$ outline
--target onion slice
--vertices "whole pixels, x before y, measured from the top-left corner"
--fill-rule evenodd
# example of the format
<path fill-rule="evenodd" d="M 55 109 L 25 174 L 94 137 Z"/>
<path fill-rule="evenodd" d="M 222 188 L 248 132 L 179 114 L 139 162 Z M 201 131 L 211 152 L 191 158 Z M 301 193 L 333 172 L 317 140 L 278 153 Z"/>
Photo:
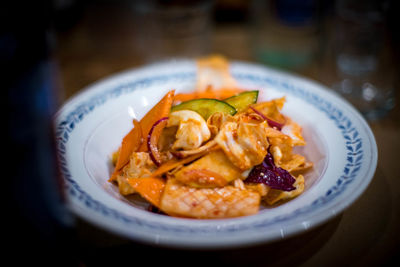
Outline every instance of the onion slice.
<path fill-rule="evenodd" d="M 175 157 L 179 159 L 187 157 L 193 155 L 197 154 L 202 153 L 205 151 L 211 152 L 209 151 L 213 150 L 211 149 L 217 145 L 217 143 L 215 140 L 211 140 L 204 145 L 198 148 L 191 150 L 175 151 L 171 151 L 171 152 Z"/>
<path fill-rule="evenodd" d="M 168 117 L 163 117 L 154 123 L 151 128 L 147 137 L 147 145 L 151 159 L 158 168 L 161 164 L 161 157 L 160 153 L 158 149 L 158 141 L 160 137 L 162 131 L 165 127 L 166 126 L 168 121 Z"/>
<path fill-rule="evenodd" d="M 280 131 L 284 125 L 286 123 L 280 123 L 276 121 L 269 118 L 263 114 L 258 110 L 251 106 L 250 107 L 253 111 L 259 115 L 265 120 L 266 120 L 271 127 L 274 127 Z"/>

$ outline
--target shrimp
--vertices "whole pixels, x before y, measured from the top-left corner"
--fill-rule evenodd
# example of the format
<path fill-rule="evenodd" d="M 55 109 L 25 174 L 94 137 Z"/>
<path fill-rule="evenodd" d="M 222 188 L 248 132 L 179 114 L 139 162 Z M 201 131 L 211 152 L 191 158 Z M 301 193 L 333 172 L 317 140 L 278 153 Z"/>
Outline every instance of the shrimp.
<path fill-rule="evenodd" d="M 175 135 L 176 139 L 172 146 L 172 150 L 180 150 L 178 149 L 189 150 L 199 148 L 203 142 L 207 141 L 211 136 L 211 134 L 206 122 L 201 115 L 196 112 L 188 110 L 182 110 L 176 111 L 170 114 L 167 127 L 179 126 Z"/>

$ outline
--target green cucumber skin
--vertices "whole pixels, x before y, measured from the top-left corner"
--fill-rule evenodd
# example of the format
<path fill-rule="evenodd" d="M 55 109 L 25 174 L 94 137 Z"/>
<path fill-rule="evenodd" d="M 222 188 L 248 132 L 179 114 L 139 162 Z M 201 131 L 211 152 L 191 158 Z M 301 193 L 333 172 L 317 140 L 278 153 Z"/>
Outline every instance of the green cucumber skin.
<path fill-rule="evenodd" d="M 224 101 L 215 99 L 203 98 L 195 99 L 186 101 L 171 108 L 171 112 L 182 110 L 190 110 L 194 111 L 198 113 L 206 120 L 214 113 L 219 112 L 226 114 L 233 115 L 236 113 L 236 108 L 229 104 Z"/>
<path fill-rule="evenodd" d="M 237 112 L 243 111 L 245 109 L 250 105 L 256 103 L 258 99 L 259 90 L 255 90 L 253 91 L 246 91 L 238 94 L 234 96 L 228 98 L 224 100 L 227 103 L 236 108 Z"/>

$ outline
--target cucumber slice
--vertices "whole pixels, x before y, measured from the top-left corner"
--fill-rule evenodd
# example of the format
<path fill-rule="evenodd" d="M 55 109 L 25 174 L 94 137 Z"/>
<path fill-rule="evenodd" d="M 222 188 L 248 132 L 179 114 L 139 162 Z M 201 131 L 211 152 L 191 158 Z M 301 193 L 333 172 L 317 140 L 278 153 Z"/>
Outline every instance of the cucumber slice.
<path fill-rule="evenodd" d="M 246 91 L 233 96 L 226 99 L 223 101 L 225 102 L 236 108 L 237 112 L 240 112 L 246 109 L 248 106 L 257 102 L 259 90 L 255 90 L 253 91 Z"/>
<path fill-rule="evenodd" d="M 203 98 L 201 99 L 195 99 L 183 102 L 171 108 L 171 112 L 181 110 L 190 110 L 194 111 L 198 113 L 206 120 L 214 113 L 219 112 L 226 114 L 233 115 L 236 113 L 236 108 L 225 102 L 217 99 L 211 99 Z"/>

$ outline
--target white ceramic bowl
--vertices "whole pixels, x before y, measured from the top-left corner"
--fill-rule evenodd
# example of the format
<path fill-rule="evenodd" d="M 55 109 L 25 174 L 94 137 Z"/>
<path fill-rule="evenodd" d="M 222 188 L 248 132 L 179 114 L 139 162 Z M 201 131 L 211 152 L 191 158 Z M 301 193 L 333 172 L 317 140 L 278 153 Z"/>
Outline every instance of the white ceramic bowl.
<path fill-rule="evenodd" d="M 359 113 L 345 101 L 328 89 L 312 81 L 257 65 L 240 62 L 232 62 L 231 71 L 239 83 L 245 88 L 260 90 L 260 100 L 286 96 L 287 101 L 282 112 L 291 117 L 301 125 L 307 144 L 300 152 L 314 162 L 315 166 L 306 176 L 306 189 L 302 195 L 286 203 L 274 208 L 264 208 L 256 215 L 232 219 L 202 220 L 176 218 L 152 213 L 145 210 L 146 204 L 138 197 L 128 199 L 121 196 L 115 186 L 107 182 L 112 170 L 110 159 L 111 153 L 118 148 L 123 136 L 132 128 L 132 118 L 141 118 L 168 90 L 175 89 L 180 92 L 193 90 L 196 79 L 196 66 L 193 60 L 174 60 L 149 65 L 122 73 L 93 84 L 65 103 L 56 115 L 55 119 L 58 148 L 69 206 L 74 213 L 95 225 L 120 235 L 148 243 L 174 247 L 198 248 L 235 247 L 252 244 L 263 243 L 285 238 L 308 230 L 326 221 L 343 211 L 361 195 L 370 182 L 375 172 L 377 161 L 377 149 L 374 137 L 368 125 Z"/>

